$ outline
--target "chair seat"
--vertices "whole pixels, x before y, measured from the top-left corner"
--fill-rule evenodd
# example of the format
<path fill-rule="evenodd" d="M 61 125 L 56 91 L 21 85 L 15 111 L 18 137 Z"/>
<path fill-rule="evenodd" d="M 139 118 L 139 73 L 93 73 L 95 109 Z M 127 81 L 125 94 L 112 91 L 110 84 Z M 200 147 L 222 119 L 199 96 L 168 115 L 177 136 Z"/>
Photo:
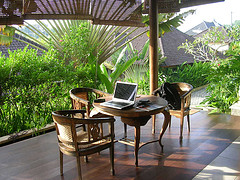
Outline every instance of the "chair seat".
<path fill-rule="evenodd" d="M 182 117 L 181 116 L 181 110 L 169 110 L 170 115 L 172 115 L 178 118 Z M 185 115 L 189 114 L 190 109 L 186 109 L 184 112 L 183 116 L 187 116 Z"/>
<path fill-rule="evenodd" d="M 88 137 L 88 133 L 84 131 L 80 130 L 82 131 L 78 131 L 77 134 L 77 140 L 78 144 L 80 142 L 82 143 L 77 146 L 80 148 L 87 148 L 106 143 L 110 142 L 110 140 L 104 139 L 100 139 L 102 140 L 95 141 L 91 143 L 89 143 Z M 72 147 L 74 151 L 75 147 L 74 149 L 74 145 L 71 144 L 73 143 L 62 143 L 62 146 L 64 146 L 71 149 Z M 93 140 L 92 137 L 90 140 L 94 141 Z M 65 140 L 64 138 L 63 140 Z"/>
<path fill-rule="evenodd" d="M 107 115 L 102 113 L 98 112 L 96 108 L 93 108 L 90 113 L 89 117 L 92 118 L 98 118 L 107 117 L 111 117 Z"/>

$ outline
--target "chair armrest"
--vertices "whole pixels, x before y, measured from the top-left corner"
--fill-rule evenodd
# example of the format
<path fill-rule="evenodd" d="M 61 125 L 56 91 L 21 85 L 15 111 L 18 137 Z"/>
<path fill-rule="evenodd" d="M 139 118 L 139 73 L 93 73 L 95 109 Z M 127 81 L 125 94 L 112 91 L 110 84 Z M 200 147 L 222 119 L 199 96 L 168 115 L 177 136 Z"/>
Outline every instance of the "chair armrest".
<path fill-rule="evenodd" d="M 90 118 L 86 119 L 74 118 L 74 123 L 77 124 L 88 124 L 103 123 L 111 123 L 115 122 L 115 119 L 112 117 L 107 117 L 103 118 Z"/>
<path fill-rule="evenodd" d="M 74 95 L 75 94 L 70 94 L 70 97 L 76 101 L 83 103 L 81 104 L 89 105 L 90 101 L 83 99 Z"/>
<path fill-rule="evenodd" d="M 155 96 L 157 96 L 157 94 L 160 89 L 160 88 L 156 89 L 155 89 L 151 94 Z"/>
<path fill-rule="evenodd" d="M 97 94 L 101 96 L 109 96 L 112 95 L 108 93 L 97 89 L 93 89 L 93 91 Z"/>
<path fill-rule="evenodd" d="M 188 91 L 179 97 L 184 98 L 185 98 L 191 94 L 192 89 Z"/>
<path fill-rule="evenodd" d="M 65 110 L 57 111 L 53 111 L 52 114 L 56 116 L 69 115 L 74 115 L 78 113 L 79 113 L 83 116 L 81 117 L 84 117 L 84 115 L 86 112 L 87 111 L 82 109 L 80 110 Z"/>

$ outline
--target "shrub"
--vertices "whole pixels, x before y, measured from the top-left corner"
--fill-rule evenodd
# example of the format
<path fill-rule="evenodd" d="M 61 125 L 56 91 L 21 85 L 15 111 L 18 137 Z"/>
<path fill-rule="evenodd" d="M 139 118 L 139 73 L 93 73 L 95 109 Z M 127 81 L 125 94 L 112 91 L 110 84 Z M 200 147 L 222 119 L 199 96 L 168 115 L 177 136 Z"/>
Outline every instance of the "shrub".
<path fill-rule="evenodd" d="M 0 128 L 0 136 L 9 134 L 32 128 L 40 128 L 53 121 L 50 113 L 54 110 L 67 109 L 71 108 L 71 102 L 69 96 L 69 90 L 78 87 L 96 87 L 101 83 L 95 80 L 95 65 L 83 64 L 75 67 L 73 61 L 66 65 L 65 62 L 57 59 L 58 54 L 52 48 L 41 56 L 37 56 L 36 50 L 27 50 L 26 47 L 23 51 L 19 50 L 14 52 L 9 52 L 10 54 L 9 58 L 2 56 L 0 58 L 0 81 L 3 91 L 3 96 L 1 97 Z"/>
<path fill-rule="evenodd" d="M 187 65 L 184 63 L 181 65 L 177 67 L 173 68 L 160 68 L 159 71 L 159 83 L 160 85 L 164 83 L 165 82 L 185 82 L 190 84 L 193 85 L 194 88 L 199 87 L 208 83 L 207 77 L 211 68 L 211 64 L 207 62 L 195 62 L 191 65 L 187 64 Z"/>
<path fill-rule="evenodd" d="M 207 90 L 212 93 L 211 94 L 205 101 L 209 103 L 209 107 L 210 106 L 218 108 L 218 111 L 223 112 L 228 112 L 231 105 L 238 100 L 238 94 L 240 82 L 240 44 L 239 42 L 232 44 L 227 54 L 229 57 L 218 62 L 216 62 L 209 72 L 208 81 L 211 82 L 207 88 Z"/>

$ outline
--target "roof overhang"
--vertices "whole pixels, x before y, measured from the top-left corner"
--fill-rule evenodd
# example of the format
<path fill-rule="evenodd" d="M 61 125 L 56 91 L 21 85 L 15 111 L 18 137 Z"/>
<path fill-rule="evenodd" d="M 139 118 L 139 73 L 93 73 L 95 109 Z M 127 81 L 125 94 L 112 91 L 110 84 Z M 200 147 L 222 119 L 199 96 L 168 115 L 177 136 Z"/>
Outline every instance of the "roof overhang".
<path fill-rule="evenodd" d="M 24 20 L 33 20 L 56 19 L 72 19 L 91 20 L 95 24 L 113 25 L 122 26 L 133 26 L 140 27 L 144 26 L 141 18 L 143 13 L 149 13 L 148 0 L 145 0 L 142 4 L 142 0 L 0 0 L 0 25 L 24 24 L 23 23 Z M 212 3 L 224 1 L 225 0 L 158 0 L 158 12 L 161 13 L 178 12 L 182 8 L 199 5 Z"/>

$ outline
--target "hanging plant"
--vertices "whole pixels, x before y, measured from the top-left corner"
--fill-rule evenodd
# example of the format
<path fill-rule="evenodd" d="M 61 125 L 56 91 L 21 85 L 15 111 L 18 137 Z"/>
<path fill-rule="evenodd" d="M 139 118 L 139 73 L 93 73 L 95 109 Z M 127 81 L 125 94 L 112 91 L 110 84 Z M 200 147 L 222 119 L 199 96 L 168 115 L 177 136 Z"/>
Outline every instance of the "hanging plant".
<path fill-rule="evenodd" d="M 4 25 L 0 26 L 0 45 L 4 45 L 8 46 L 12 43 L 14 34 L 15 34 L 15 28 L 13 27 L 8 26 Z"/>

